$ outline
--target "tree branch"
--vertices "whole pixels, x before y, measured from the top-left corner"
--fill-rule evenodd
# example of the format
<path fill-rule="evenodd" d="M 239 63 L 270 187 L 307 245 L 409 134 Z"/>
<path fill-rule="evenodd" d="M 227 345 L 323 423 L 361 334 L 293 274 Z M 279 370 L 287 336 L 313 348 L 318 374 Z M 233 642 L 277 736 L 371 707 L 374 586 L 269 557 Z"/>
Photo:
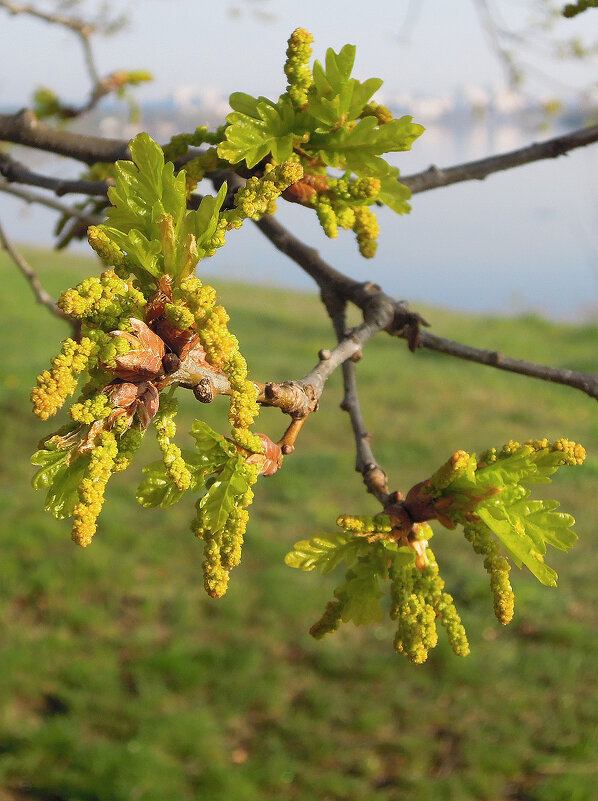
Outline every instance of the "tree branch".
<path fill-rule="evenodd" d="M 598 125 L 594 125 L 499 155 L 444 168 L 433 166 L 422 172 L 401 177 L 401 182 L 410 188 L 413 194 L 456 183 L 472 180 L 482 180 L 490 174 L 545 159 L 558 157 L 578 148 L 598 142 Z M 122 140 L 104 138 L 56 130 L 39 122 L 30 110 L 24 109 L 14 114 L 0 114 L 0 140 L 11 142 L 66 156 L 90 165 L 100 161 L 113 162 L 119 159 L 130 159 L 128 143 Z"/>
<path fill-rule="evenodd" d="M 362 475 L 365 486 L 380 502 L 384 507 L 388 501 L 387 475 L 375 459 L 371 445 L 370 438 L 361 409 L 358 393 L 355 361 L 361 355 L 358 351 L 354 357 L 346 360 L 342 364 L 344 396 L 340 406 L 344 411 L 348 412 L 355 439 L 356 457 L 355 469 Z M 347 335 L 346 328 L 346 302 L 340 302 L 334 305 L 328 302 L 327 308 L 337 335 L 339 342 Z M 320 351 L 320 359 L 329 358 L 329 351 Z"/>
<path fill-rule="evenodd" d="M 73 320 L 60 309 L 52 298 L 42 286 L 35 271 L 26 260 L 14 247 L 9 241 L 0 223 L 0 245 L 6 250 L 10 257 L 28 281 L 38 302 L 48 308 L 52 314 L 73 324 Z"/>
<path fill-rule="evenodd" d="M 384 293 L 377 285 L 370 283 L 359 283 L 341 274 L 321 259 L 317 252 L 302 243 L 275 220 L 265 217 L 256 224 L 274 244 L 313 277 L 325 298 L 325 293 L 337 293 L 339 297 L 352 302 L 362 310 L 365 319 L 379 322 L 377 330 L 385 330 L 392 335 L 406 339 L 412 351 L 419 347 L 425 347 L 465 359 L 492 366 L 500 369 L 570 386 L 598 399 L 598 375 L 581 373 L 577 371 L 554 368 L 508 357 L 493 351 L 487 351 L 460 344 L 421 330 L 421 326 L 428 323 L 416 312 L 410 312 L 405 302 L 397 302 Z"/>
<path fill-rule="evenodd" d="M 103 181 L 89 181 L 82 179 L 64 179 L 56 178 L 31 171 L 24 165 L 5 153 L 0 152 L 0 173 L 10 182 L 40 187 L 51 190 L 58 196 L 62 196 L 66 194 L 81 194 L 91 196 L 106 196 L 109 184 Z"/>
<path fill-rule="evenodd" d="M 14 187 L 6 180 L 0 178 L 0 191 L 7 193 L 20 198 L 29 204 L 34 203 L 43 205 L 71 218 L 75 218 L 89 225 L 97 225 L 103 222 L 104 218 L 86 213 L 80 209 L 66 205 L 49 197 L 33 192 Z"/>
<path fill-rule="evenodd" d="M 0 140 L 6 141 L 61 155 L 91 165 L 97 162 L 113 162 L 119 159 L 130 159 L 131 155 L 128 146 L 128 141 L 98 137 L 62 130 L 57 130 L 38 121 L 34 113 L 26 108 L 14 114 L 0 114 Z"/>
<path fill-rule="evenodd" d="M 67 28 L 80 36 L 87 38 L 96 30 L 96 26 L 91 23 L 86 23 L 81 20 L 56 13 L 45 12 L 32 6 L 7 0 L 0 0 L 0 8 L 6 9 L 10 14 L 15 15 L 23 14 L 31 16 L 46 22 L 59 25 Z"/>
<path fill-rule="evenodd" d="M 423 331 L 420 335 L 418 346 L 489 366 L 554 383 L 558 383 L 578 389 L 593 398 L 598 399 L 598 375 L 585 373 L 573 370 L 551 367 L 509 357 L 499 352 L 481 349 L 466 345 Z"/>
<path fill-rule="evenodd" d="M 439 168 L 433 165 L 425 171 L 400 178 L 401 183 L 409 187 L 414 194 L 456 183 L 472 180 L 482 180 L 493 173 L 517 167 L 540 160 L 561 156 L 575 149 L 598 142 L 598 125 L 594 125 L 539 143 L 534 143 L 528 146 L 502 154 L 446 168 Z"/>

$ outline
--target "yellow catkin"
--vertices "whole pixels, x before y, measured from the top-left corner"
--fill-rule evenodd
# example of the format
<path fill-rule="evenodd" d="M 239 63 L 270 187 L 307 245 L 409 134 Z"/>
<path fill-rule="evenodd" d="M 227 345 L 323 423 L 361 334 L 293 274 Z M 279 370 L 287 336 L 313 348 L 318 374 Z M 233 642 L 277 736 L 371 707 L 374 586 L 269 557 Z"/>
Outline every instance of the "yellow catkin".
<path fill-rule="evenodd" d="M 376 241 L 380 231 L 378 223 L 375 216 L 368 206 L 357 206 L 354 207 L 355 221 L 353 228 L 356 235 L 360 253 L 366 258 L 372 258 L 375 254 L 377 246 Z"/>
<path fill-rule="evenodd" d="M 300 108 L 307 103 L 307 92 L 312 82 L 312 75 L 309 65 L 312 49 L 313 35 L 303 28 L 297 28 L 290 36 L 286 53 L 287 59 L 285 63 L 284 70 L 289 83 L 287 91 L 295 107 Z"/>
<path fill-rule="evenodd" d="M 89 463 L 78 489 L 79 501 L 75 506 L 73 512 L 73 519 L 72 538 L 75 543 L 86 548 L 91 542 L 96 530 L 96 521 L 103 505 L 106 485 L 114 469 L 114 462 L 118 453 L 118 449 L 115 436 L 110 432 L 102 432 L 100 439 L 100 443 L 92 450 Z"/>
<path fill-rule="evenodd" d="M 79 374 L 85 370 L 96 347 L 90 338 L 84 336 L 79 343 L 69 338 L 64 341 L 60 354 L 51 361 L 51 370 L 45 370 L 37 377 L 37 385 L 31 392 L 31 400 L 33 404 L 35 414 L 43 420 L 47 419 L 60 409 L 69 395 L 73 394 L 77 386 Z"/>
<path fill-rule="evenodd" d="M 157 434 L 158 443 L 162 453 L 163 462 L 169 476 L 180 491 L 186 491 L 191 486 L 192 476 L 182 456 L 180 448 L 170 440 L 176 435 L 176 424 L 174 420 L 177 410 L 177 405 L 175 399 L 163 397 L 160 405 L 160 409 L 153 421 Z"/>

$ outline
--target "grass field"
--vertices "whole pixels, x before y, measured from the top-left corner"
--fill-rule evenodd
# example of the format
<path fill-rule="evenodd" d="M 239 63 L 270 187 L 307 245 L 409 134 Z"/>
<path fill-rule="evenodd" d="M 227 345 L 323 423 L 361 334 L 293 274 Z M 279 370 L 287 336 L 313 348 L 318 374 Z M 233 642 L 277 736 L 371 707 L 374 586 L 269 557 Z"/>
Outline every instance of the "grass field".
<path fill-rule="evenodd" d="M 346 801 L 506 801 L 591 801 L 598 781 L 598 700 L 595 681 L 598 656 L 598 550 L 598 419 L 595 402 L 580 393 L 423 352 L 409 354 L 402 342 L 381 337 L 370 343 L 357 369 L 375 453 L 390 474 L 392 487 L 406 489 L 426 476 L 457 448 L 479 450 L 513 439 L 566 436 L 584 443 L 590 455 L 584 468 L 563 470 L 549 490 L 578 520 L 579 543 L 570 554 L 553 553 L 550 560 L 561 576 L 559 589 L 543 588 L 528 574 L 515 570 L 516 617 L 506 630 L 494 621 L 486 574 L 458 532 L 437 531 L 435 551 L 468 631 L 473 653 L 466 659 L 455 658 L 443 638 L 424 666 L 413 666 L 392 651 L 392 623 L 361 629 L 350 626 L 317 643 L 307 633 L 329 596 L 337 578 L 308 575 L 286 568 L 282 558 L 296 540 L 333 527 L 339 512 L 367 513 L 376 509 L 355 475 L 348 417 L 339 411 L 340 381 L 335 377 L 282 472 L 258 486 L 242 564 L 233 573 L 229 593 L 220 601 L 209 600 L 202 588 L 201 547 L 189 531 L 192 497 L 167 511 L 142 509 L 133 499 L 141 468 L 114 477 L 95 543 L 85 551 L 71 544 L 68 525 L 42 512 L 43 497 L 31 490 L 29 456 L 41 436 L 57 426 L 34 420 L 27 397 L 36 375 L 55 353 L 67 330 L 32 302 L 24 281 L 1 254 L 0 336 L 3 356 L 0 366 L 0 529 L 2 561 L 0 588 L 0 801 Z M 256 379 L 298 378 L 313 366 L 318 348 L 333 344 L 328 325 L 315 297 L 224 285 L 221 292 Z M 553 325 L 534 317 L 504 320 L 425 310 L 435 332 L 524 358 L 594 372 L 598 327 Z M 87 268 L 78 258 L 33 253 L 43 281 L 54 294 L 83 277 Z M 185 397 L 178 431 L 197 414 L 215 425 L 225 417 L 225 403 L 200 408 Z M 285 421 L 277 411 L 265 412 L 259 428 L 278 437 Z M 141 461 L 156 457 L 148 444 Z"/>

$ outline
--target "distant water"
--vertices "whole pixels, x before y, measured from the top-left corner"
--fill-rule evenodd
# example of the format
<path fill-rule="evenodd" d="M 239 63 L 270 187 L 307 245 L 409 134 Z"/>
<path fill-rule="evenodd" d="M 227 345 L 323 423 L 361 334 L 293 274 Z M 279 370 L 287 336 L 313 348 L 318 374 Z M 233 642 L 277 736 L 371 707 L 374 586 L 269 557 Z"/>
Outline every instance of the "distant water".
<path fill-rule="evenodd" d="M 359 280 L 374 280 L 393 296 L 416 303 L 423 302 L 469 311 L 518 314 L 532 311 L 555 319 L 597 318 L 598 308 L 598 144 L 557 159 L 545 161 L 490 176 L 484 182 L 469 182 L 413 196 L 411 214 L 400 217 L 387 210 L 377 211 L 382 231 L 376 259 L 367 261 L 360 257 L 351 232 L 340 232 L 337 241 L 325 239 L 311 211 L 280 202 L 279 219 L 334 266 Z M 396 154 L 396 163 L 405 175 L 427 168 L 431 164 L 444 167 L 520 147 L 532 141 L 556 135 L 559 131 L 541 134 L 512 125 L 492 125 L 482 121 L 459 133 L 431 125 L 409 153 Z M 230 232 L 227 246 L 205 263 L 206 273 L 229 279 L 255 280 L 293 288 L 313 288 L 313 284 L 291 260 L 277 253 L 253 225 L 247 224 L 243 230 Z M 51 246 L 54 214 L 25 205 L 0 193 L 0 219 L 14 240 Z"/>

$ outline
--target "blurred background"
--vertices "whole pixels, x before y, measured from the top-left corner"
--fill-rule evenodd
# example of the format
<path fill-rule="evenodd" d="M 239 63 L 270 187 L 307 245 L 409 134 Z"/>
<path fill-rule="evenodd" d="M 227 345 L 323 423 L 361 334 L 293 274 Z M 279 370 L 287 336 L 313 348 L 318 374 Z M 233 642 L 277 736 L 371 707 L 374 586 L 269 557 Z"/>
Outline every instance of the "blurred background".
<path fill-rule="evenodd" d="M 408 489 L 459 447 L 477 452 L 512 439 L 565 436 L 585 444 L 590 457 L 582 468 L 565 471 L 547 491 L 576 516 L 580 542 L 571 553 L 550 555 L 561 578 L 559 590 L 542 587 L 529 575 L 515 570 L 516 617 L 507 630 L 495 623 L 487 578 L 479 559 L 457 532 L 438 531 L 433 547 L 469 634 L 472 655 L 458 660 L 443 639 L 424 666 L 412 666 L 392 651 L 392 622 L 365 629 L 349 626 L 318 643 L 307 634 L 338 581 L 287 569 L 282 560 L 293 543 L 318 531 L 332 531 L 338 513 L 375 513 L 356 473 L 348 421 L 338 412 L 341 384 L 336 376 L 283 471 L 259 485 L 242 564 L 232 574 L 230 591 L 219 602 L 206 598 L 201 581 L 201 546 L 190 533 L 192 497 L 165 512 L 141 509 L 133 499 L 141 467 L 114 477 L 93 546 L 83 552 L 70 543 L 68 525 L 50 518 L 30 486 L 29 455 L 56 424 L 34 422 L 29 411 L 29 389 L 68 331 L 34 303 L 24 280 L 1 252 L 0 335 L 1 545 L 0 592 L 0 800 L 66 801 L 320 799 L 324 801 L 478 799 L 493 801 L 586 801 L 594 798 L 598 767 L 598 702 L 595 691 L 597 603 L 595 537 L 598 428 L 594 402 L 580 393 L 422 352 L 411 355 L 398 342 L 377 338 L 357 369 L 374 450 L 397 488 Z M 315 58 L 348 42 L 357 45 L 356 76 L 385 79 L 378 100 L 426 125 L 425 135 L 395 161 L 404 174 L 484 157 L 580 127 L 595 117 L 597 11 L 570 22 L 554 18 L 547 2 L 397 2 L 292 4 L 250 0 L 215 5 L 182 0 L 109 3 L 109 16 L 126 15 L 111 35 L 95 42 L 100 71 L 147 68 L 156 79 L 134 91 L 138 118 L 132 122 L 129 106 L 108 100 L 75 127 L 121 138 L 145 129 L 164 143 L 172 134 L 223 120 L 231 90 L 276 97 L 286 86 L 282 67 L 288 34 L 299 25 L 313 32 Z M 595 146 L 485 179 L 414 196 L 409 216 L 379 213 L 382 234 L 376 260 L 363 261 L 349 232 L 327 241 L 307 210 L 280 205 L 280 219 L 334 265 L 358 279 L 372 279 L 425 314 L 438 334 L 524 359 L 595 372 L 598 249 Z M 328 321 L 304 275 L 247 225 L 205 266 L 227 307 L 255 378 L 281 380 L 304 375 L 332 339 Z M 78 43 L 61 29 L 0 9 L 0 112 L 23 107 L 41 83 L 74 103 L 89 89 Z M 83 244 L 52 253 L 54 215 L 0 193 L 0 219 L 54 296 L 96 268 Z M 76 175 L 78 167 L 13 148 L 16 157 L 55 175 Z M 82 14 L 101 12 L 100 3 L 36 3 L 39 8 Z M 185 397 L 179 424 L 182 446 L 198 405 Z M 201 415 L 222 429 L 226 411 L 216 403 Z M 270 414 L 259 427 L 278 438 L 283 420 Z M 137 464 L 157 458 L 149 441 Z"/>

